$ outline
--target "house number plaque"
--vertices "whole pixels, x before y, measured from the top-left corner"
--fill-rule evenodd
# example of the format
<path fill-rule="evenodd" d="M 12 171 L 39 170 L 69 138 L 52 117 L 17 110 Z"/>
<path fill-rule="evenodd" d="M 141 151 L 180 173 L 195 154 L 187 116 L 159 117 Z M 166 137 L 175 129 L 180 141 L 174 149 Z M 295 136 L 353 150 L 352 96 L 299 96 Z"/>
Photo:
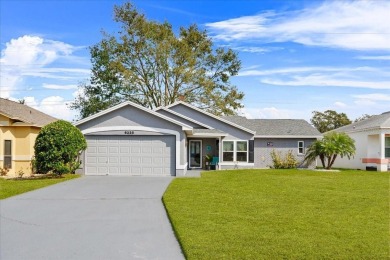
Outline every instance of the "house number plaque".
<path fill-rule="evenodd" d="M 134 135 L 134 131 L 130 131 L 132 130 L 128 131 L 124 131 L 124 134 L 127 135 Z"/>

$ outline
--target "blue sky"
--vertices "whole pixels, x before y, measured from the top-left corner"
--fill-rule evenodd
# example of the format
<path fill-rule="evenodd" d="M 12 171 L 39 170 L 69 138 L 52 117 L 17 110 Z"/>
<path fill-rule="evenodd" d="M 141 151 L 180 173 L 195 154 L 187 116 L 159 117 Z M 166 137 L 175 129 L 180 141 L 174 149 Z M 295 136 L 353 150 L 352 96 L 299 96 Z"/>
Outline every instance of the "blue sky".
<path fill-rule="evenodd" d="M 321 111 L 330 109 L 346 113 L 352 120 L 363 114 L 378 114 L 390 110 L 390 1 L 384 0 L 350 1 L 289 0 L 239 1 L 181 1 L 177 0 L 165 1 L 138 0 L 131 2 L 150 19 L 170 22 L 175 29 L 195 23 L 202 29 L 206 29 L 217 46 L 225 46 L 237 51 L 242 62 L 242 68 L 238 76 L 232 78 L 232 82 L 245 93 L 244 106 L 240 113 L 250 118 L 301 118 L 309 120 L 314 110 Z M 53 1 L 1 0 L 0 5 L 0 44 L 1 48 L 0 69 L 0 96 L 16 100 L 25 99 L 28 105 L 62 119 L 73 120 L 77 112 L 68 109 L 67 104 L 73 100 L 78 91 L 77 86 L 89 78 L 90 60 L 88 47 L 102 39 L 101 30 L 114 34 L 120 27 L 112 20 L 114 3 L 120 5 L 124 1 Z"/>

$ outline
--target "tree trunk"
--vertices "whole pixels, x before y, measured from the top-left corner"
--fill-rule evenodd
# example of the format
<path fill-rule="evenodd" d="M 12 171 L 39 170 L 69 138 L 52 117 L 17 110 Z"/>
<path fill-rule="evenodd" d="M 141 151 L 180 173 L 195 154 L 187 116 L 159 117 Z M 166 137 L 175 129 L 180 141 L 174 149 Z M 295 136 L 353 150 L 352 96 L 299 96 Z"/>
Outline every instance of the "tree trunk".
<path fill-rule="evenodd" d="M 334 155 L 333 156 L 333 157 L 329 165 L 329 170 L 331 168 L 335 161 L 337 157 L 337 154 L 336 154 Z"/>

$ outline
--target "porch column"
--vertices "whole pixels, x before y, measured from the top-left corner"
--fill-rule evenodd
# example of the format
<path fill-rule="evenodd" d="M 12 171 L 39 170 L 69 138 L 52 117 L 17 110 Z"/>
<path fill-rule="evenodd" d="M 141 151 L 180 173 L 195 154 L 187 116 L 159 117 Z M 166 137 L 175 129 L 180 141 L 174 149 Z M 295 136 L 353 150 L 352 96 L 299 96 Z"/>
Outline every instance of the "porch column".
<path fill-rule="evenodd" d="M 221 170 L 220 161 L 221 161 L 222 151 L 221 146 L 222 148 L 222 138 L 220 135 L 219 140 L 219 148 L 218 146 L 219 150 L 218 163 L 218 170 Z"/>
<path fill-rule="evenodd" d="M 380 140 L 380 150 L 379 154 L 380 160 L 378 164 L 377 165 L 377 171 L 387 171 L 388 162 L 387 161 L 385 158 L 385 133 L 381 132 L 379 136 Z"/>

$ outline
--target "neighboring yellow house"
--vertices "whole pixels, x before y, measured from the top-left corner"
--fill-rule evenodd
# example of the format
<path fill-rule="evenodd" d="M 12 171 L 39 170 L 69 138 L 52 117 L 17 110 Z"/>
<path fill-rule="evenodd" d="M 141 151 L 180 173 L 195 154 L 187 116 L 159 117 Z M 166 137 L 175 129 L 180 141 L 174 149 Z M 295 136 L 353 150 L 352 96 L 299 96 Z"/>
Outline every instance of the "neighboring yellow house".
<path fill-rule="evenodd" d="M 25 176 L 31 174 L 31 159 L 34 154 L 34 148 L 35 140 L 41 128 L 57 119 L 30 107 L 29 106 L 5 99 L 0 98 L 0 168 L 5 168 L 9 169 L 7 176 L 18 176 L 20 172 L 24 172 Z"/>

